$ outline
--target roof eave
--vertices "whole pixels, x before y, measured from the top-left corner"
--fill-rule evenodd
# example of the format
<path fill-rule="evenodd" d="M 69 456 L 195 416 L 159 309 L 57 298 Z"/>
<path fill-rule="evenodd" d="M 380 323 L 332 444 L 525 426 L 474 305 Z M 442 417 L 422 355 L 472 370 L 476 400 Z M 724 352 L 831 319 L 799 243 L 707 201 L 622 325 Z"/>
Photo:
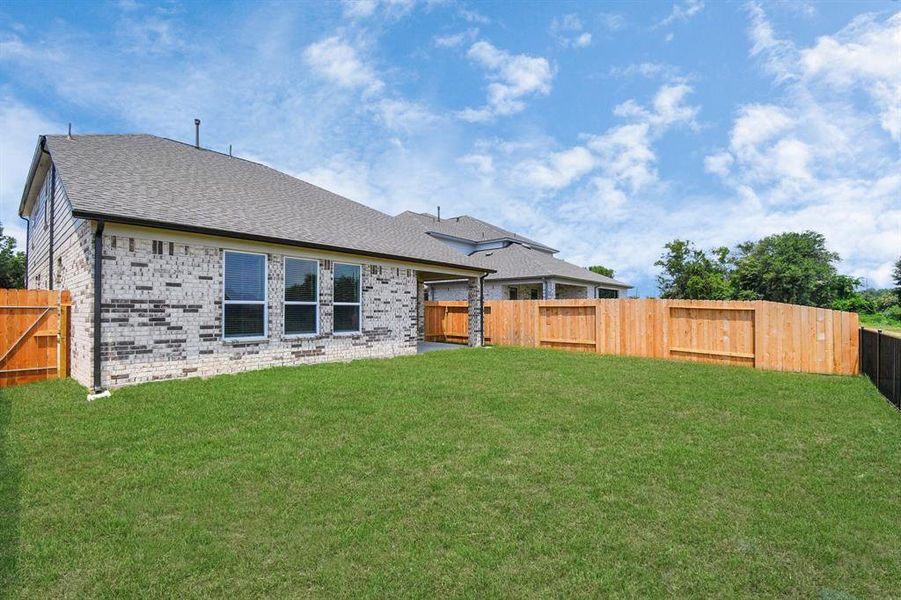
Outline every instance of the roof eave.
<path fill-rule="evenodd" d="M 49 151 L 45 149 L 46 141 L 46 135 L 39 135 L 38 140 L 25 183 L 18 210 L 18 215 L 24 218 L 24 210 L 27 202 L 31 194 L 32 185 L 43 154 L 46 153 L 49 157 Z"/>
<path fill-rule="evenodd" d="M 542 249 L 554 253 L 558 253 L 558 250 L 537 242 L 532 242 L 517 238 L 507 237 L 503 237 L 475 240 L 441 232 L 429 230 L 425 232 L 434 237 L 439 237 L 457 241 L 461 241 L 477 245 L 487 243 L 502 241 L 507 241 L 526 246 L 532 249 Z M 489 252 L 493 250 L 474 250 L 473 254 L 480 252 Z"/>
<path fill-rule="evenodd" d="M 554 279 L 570 281 L 600 287 L 605 286 L 610 288 L 623 289 L 632 289 L 634 286 L 620 282 L 613 283 L 611 282 L 599 282 L 594 280 L 577 278 L 572 276 L 548 273 L 549 274 L 536 274 L 517 276 L 511 276 L 489 277 L 489 281 L 513 281 L 543 279 Z"/>
<path fill-rule="evenodd" d="M 392 260 L 403 260 L 418 264 L 452 268 L 488 274 L 497 271 L 484 267 L 479 267 L 424 259 L 396 254 L 382 253 L 353 248 L 290 240 L 218 229 L 157 221 L 119 215 L 80 210 L 73 208 L 72 215 L 77 218 L 93 220 L 103 220 L 107 222 L 143 227 L 166 229 L 183 232 L 254 241 L 258 242 L 285 245 L 344 253 L 349 253 Z"/>

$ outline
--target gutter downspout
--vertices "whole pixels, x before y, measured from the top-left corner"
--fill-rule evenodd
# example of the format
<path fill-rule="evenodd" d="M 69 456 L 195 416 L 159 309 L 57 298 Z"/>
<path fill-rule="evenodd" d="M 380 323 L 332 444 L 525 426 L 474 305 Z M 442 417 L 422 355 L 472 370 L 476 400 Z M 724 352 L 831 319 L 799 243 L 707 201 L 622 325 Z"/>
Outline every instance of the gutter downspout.
<path fill-rule="evenodd" d="M 50 290 L 54 290 L 54 241 L 55 219 L 56 174 L 55 164 L 51 163 L 50 173 L 51 183 L 49 215 L 49 282 L 48 286 Z"/>
<path fill-rule="evenodd" d="M 101 382 L 101 322 L 102 288 L 103 234 L 105 224 L 104 220 L 98 220 L 94 238 L 94 305 L 93 356 L 93 392 L 88 395 L 88 400 L 109 396 L 109 391 L 104 391 Z"/>
<path fill-rule="evenodd" d="M 24 250 L 25 252 L 25 262 L 24 285 L 25 289 L 28 289 L 29 269 L 30 240 L 30 218 L 20 215 L 19 214 L 19 218 L 26 221 L 26 246 Z"/>

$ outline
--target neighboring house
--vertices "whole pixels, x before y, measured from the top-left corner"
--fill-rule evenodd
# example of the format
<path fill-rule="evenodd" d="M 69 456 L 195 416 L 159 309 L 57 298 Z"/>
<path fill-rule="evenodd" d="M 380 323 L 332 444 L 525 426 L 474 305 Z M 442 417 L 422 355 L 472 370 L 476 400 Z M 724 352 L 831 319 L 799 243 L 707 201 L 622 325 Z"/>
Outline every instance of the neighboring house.
<path fill-rule="evenodd" d="M 632 286 L 554 257 L 558 250 L 467 215 L 445 219 L 426 213 L 416 213 L 408 211 L 396 216 L 399 221 L 428 236 L 442 241 L 462 254 L 477 260 L 486 267 L 496 271 L 485 278 L 484 299 L 563 299 L 618 298 Z M 457 279 L 427 283 L 427 295 L 429 300 L 466 300 L 466 281 Z"/>
<path fill-rule="evenodd" d="M 242 371 L 270 366 L 415 353 L 422 326 L 422 292 L 425 281 L 463 278 L 470 303 L 470 345 L 481 345 L 481 280 L 491 269 L 440 242 L 401 225 L 392 217 L 265 166 L 184 143 L 148 135 L 40 136 L 18 213 L 28 220 L 27 287 L 70 289 L 72 296 L 71 366 L 73 378 L 95 390 L 135 382 Z"/>

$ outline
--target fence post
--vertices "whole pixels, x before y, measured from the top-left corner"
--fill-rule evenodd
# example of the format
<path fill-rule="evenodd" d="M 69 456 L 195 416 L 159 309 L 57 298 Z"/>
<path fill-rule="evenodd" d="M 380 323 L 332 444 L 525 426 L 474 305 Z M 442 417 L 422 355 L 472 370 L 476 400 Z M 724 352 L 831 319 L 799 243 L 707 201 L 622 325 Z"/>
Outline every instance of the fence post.
<path fill-rule="evenodd" d="M 58 377 L 62 379 L 66 377 L 68 373 L 69 349 L 69 329 L 71 304 L 66 297 L 66 292 L 61 292 L 59 310 L 60 310 L 59 319 L 58 367 L 57 372 Z"/>
<path fill-rule="evenodd" d="M 863 373 L 863 359 L 864 333 L 864 329 L 861 325 L 858 330 L 858 361 L 859 371 Z"/>
<path fill-rule="evenodd" d="M 875 379 L 875 383 L 878 390 L 880 383 L 880 365 L 881 361 L 880 358 L 881 342 L 882 330 L 878 328 L 877 332 L 876 343 L 876 360 Z"/>
<path fill-rule="evenodd" d="M 901 374 L 895 372 L 900 361 L 896 357 L 900 344 L 894 341 L 891 346 L 892 348 L 892 400 L 900 410 L 901 408 L 901 397 L 899 397 L 898 383 L 901 378 Z"/>

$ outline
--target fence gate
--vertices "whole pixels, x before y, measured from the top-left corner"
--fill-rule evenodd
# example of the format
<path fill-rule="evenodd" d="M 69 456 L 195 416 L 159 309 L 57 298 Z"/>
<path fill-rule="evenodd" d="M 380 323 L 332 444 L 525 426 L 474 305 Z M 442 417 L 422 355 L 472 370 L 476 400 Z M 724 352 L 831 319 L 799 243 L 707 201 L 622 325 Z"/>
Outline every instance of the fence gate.
<path fill-rule="evenodd" d="M 69 291 L 0 289 L 0 388 L 53 378 L 63 378 L 69 376 L 69 318 L 71 307 L 71 299 Z"/>
<path fill-rule="evenodd" d="M 426 301 L 425 306 L 425 341 L 433 341 L 466 343 L 468 339 L 468 301 Z"/>

